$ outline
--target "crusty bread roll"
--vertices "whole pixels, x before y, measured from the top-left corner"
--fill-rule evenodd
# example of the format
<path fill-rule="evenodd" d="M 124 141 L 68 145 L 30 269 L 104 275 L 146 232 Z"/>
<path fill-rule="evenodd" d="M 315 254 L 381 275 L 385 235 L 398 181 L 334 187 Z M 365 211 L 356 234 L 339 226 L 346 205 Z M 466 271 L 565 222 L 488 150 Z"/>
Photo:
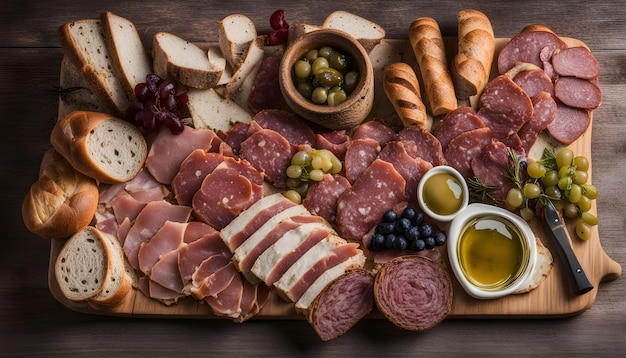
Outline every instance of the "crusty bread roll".
<path fill-rule="evenodd" d="M 441 32 L 438 23 L 432 18 L 423 17 L 417 19 L 412 22 L 409 28 L 409 39 L 418 64 L 424 86 L 424 90 L 431 113 L 435 116 L 445 115 L 450 111 L 457 108 L 457 102 L 454 87 L 448 67 L 444 44 Z"/>
<path fill-rule="evenodd" d="M 415 124 L 424 128 L 430 131 L 432 124 L 432 118 L 428 119 L 425 106 L 422 101 L 421 96 L 419 82 L 413 68 L 408 64 L 401 62 L 396 62 L 391 64 L 384 69 L 383 80 L 383 87 L 387 96 L 392 103 L 404 126 Z"/>
<path fill-rule="evenodd" d="M 467 9 L 459 11 L 457 15 L 458 25 L 458 50 L 451 64 L 451 73 L 455 88 L 456 96 L 460 99 L 467 99 L 471 96 L 480 94 L 488 82 L 495 50 L 495 42 L 494 33 L 490 21 L 486 15 L 481 12 L 476 10 Z"/>
<path fill-rule="evenodd" d="M 75 111 L 57 121 L 52 131 L 50 139 L 54 148 L 78 171 L 101 182 L 110 183 L 126 182 L 134 177 L 142 168 L 147 155 L 147 144 L 141 132 L 133 125 L 123 120 L 101 112 Z"/>
<path fill-rule="evenodd" d="M 31 232 L 42 237 L 53 239 L 66 238 L 72 235 L 92 221 L 97 207 L 98 199 L 98 188 L 94 180 L 78 172 L 60 155 L 54 149 L 50 149 L 45 154 L 42 160 L 39 178 L 31 187 L 23 202 L 22 209 L 22 214 L 25 225 Z"/>
<path fill-rule="evenodd" d="M 162 78 L 176 81 L 186 86 L 203 89 L 215 87 L 220 80 L 224 69 L 223 64 L 211 62 L 207 52 L 203 50 L 196 45 L 171 33 L 165 32 L 158 32 L 153 39 L 152 55 L 153 55 L 153 72 Z"/>

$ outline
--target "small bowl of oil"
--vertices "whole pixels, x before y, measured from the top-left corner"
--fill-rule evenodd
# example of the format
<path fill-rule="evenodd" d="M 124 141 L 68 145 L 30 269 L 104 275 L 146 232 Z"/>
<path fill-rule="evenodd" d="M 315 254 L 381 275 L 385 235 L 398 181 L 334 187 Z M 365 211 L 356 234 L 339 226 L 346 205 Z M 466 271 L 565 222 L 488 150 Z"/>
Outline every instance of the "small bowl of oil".
<path fill-rule="evenodd" d="M 533 271 L 537 253 L 534 233 L 525 221 L 518 216 L 505 209 L 489 205 L 476 203 L 469 205 L 451 221 L 448 233 L 448 255 L 452 270 L 460 284 L 470 296 L 479 299 L 494 299 L 508 295 L 520 289 Z"/>
<path fill-rule="evenodd" d="M 442 165 L 440 166 L 435 166 L 423 175 L 418 185 L 417 194 L 418 203 L 423 212 L 428 216 L 442 224 L 449 222 L 468 206 L 469 198 L 469 192 L 467 184 L 462 175 L 455 168 L 448 166 Z"/>

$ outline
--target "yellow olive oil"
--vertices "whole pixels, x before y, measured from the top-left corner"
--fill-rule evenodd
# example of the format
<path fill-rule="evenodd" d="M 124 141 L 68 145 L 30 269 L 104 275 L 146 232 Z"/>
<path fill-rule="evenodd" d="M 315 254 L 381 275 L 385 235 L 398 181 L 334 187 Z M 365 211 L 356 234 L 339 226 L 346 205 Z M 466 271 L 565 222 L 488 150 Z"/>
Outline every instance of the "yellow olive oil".
<path fill-rule="evenodd" d="M 446 173 L 440 173 L 429 178 L 424 185 L 423 192 L 424 203 L 432 210 L 439 215 L 449 215 L 454 213 L 460 208 L 463 203 L 463 188 L 456 178 L 450 174 Z"/>

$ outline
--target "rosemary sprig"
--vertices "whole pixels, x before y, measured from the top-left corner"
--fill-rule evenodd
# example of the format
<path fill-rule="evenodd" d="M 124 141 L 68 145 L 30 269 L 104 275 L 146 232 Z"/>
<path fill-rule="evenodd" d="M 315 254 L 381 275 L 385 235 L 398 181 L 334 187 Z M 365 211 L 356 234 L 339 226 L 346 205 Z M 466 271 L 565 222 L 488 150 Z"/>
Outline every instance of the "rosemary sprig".
<path fill-rule="evenodd" d="M 495 190 L 499 188 L 498 186 L 488 185 L 483 182 L 479 177 L 475 176 L 467 180 L 472 200 L 488 204 L 492 204 L 497 205 L 499 201 L 492 193 Z"/>

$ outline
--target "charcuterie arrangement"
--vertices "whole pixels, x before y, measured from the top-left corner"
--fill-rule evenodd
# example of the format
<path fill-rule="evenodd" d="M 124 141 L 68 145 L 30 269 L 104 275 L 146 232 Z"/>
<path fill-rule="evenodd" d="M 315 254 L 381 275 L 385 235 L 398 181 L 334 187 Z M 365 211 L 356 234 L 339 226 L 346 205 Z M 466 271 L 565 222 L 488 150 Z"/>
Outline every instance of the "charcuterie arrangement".
<path fill-rule="evenodd" d="M 322 25 L 290 23 L 281 9 L 270 16 L 271 34 L 258 34 L 252 20 L 238 13 L 219 21 L 219 38 L 208 44 L 193 44 L 171 33 L 158 32 L 147 52 L 132 22 L 107 11 L 98 18 L 63 23 L 58 32 L 65 55 L 62 66 L 59 119 L 51 134 L 51 147 L 42 160 L 39 177 L 23 202 L 24 221 L 33 234 L 52 239 L 50 286 L 59 299 L 84 311 L 137 314 L 140 301 L 165 315 L 181 306 L 187 315 L 223 316 L 239 323 L 278 309 L 278 315 L 298 315 L 307 319 L 322 340 L 334 339 L 376 311 L 400 328 L 419 331 L 432 328 L 454 311 L 455 299 L 463 294 L 450 271 L 446 247 L 448 226 L 420 210 L 418 186 L 422 177 L 433 168 L 449 165 L 461 174 L 473 201 L 503 207 L 531 223 L 548 199 L 575 225 L 576 241 L 597 239 L 596 188 L 590 181 L 588 155 L 566 148 L 590 131 L 592 112 L 603 100 L 598 85 L 599 65 L 585 45 L 566 41 L 547 28 L 533 24 L 499 45 L 488 18 L 476 9 L 458 12 L 459 34 L 453 55 L 434 18 L 421 17 L 408 26 L 408 40 L 387 40 L 382 26 L 344 10 L 331 13 Z M 337 29 L 359 40 L 375 69 L 375 105 L 367 119 L 354 127 L 331 130 L 296 115 L 285 101 L 279 81 L 282 54 L 304 34 L 323 29 Z M 303 54 L 293 73 L 299 91 L 327 107 L 344 101 L 359 80 L 344 53 L 329 44 Z M 521 297 L 540 287 L 554 268 L 552 254 L 535 230 L 538 257 L 527 283 L 512 296 Z M 430 185 L 428 200 L 440 201 L 439 209 L 455 204 L 455 189 L 443 182 Z"/>

